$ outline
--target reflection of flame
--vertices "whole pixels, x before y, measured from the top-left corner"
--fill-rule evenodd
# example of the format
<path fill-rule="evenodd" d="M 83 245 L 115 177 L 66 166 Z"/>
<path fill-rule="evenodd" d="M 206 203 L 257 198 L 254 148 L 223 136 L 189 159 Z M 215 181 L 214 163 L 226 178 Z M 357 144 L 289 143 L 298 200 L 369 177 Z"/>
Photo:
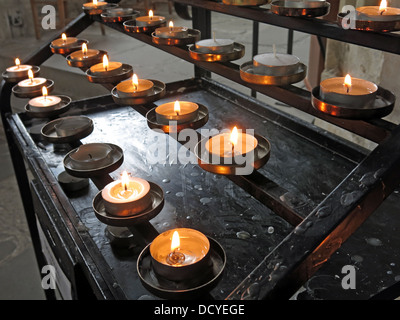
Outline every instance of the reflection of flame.
<path fill-rule="evenodd" d="M 231 141 L 232 145 L 236 145 L 238 138 L 238 130 L 236 126 L 235 126 L 232 131 L 231 134 L 230 139 L 230 143 Z"/>
<path fill-rule="evenodd" d="M 380 4 L 379 11 L 380 14 L 384 14 L 382 13 L 385 12 L 387 9 L 387 2 L 386 0 L 382 0 Z"/>
<path fill-rule="evenodd" d="M 180 112 L 180 105 L 179 101 L 175 101 L 174 106 L 174 111 L 178 116 Z"/>
<path fill-rule="evenodd" d="M 65 41 L 66 43 L 67 37 L 65 33 L 64 32 L 61 36 L 61 37 L 64 43 Z"/>
<path fill-rule="evenodd" d="M 103 67 L 105 71 L 107 71 L 109 64 L 107 55 L 104 55 L 103 58 Z"/>
<path fill-rule="evenodd" d="M 149 16 L 151 20 L 153 17 L 153 11 L 151 10 L 149 10 Z"/>
<path fill-rule="evenodd" d="M 138 78 L 136 74 L 134 74 L 132 78 L 133 90 L 136 91 L 137 91 L 138 87 Z"/>
<path fill-rule="evenodd" d="M 346 87 L 347 91 L 348 93 L 350 89 L 352 84 L 350 75 L 348 74 L 347 74 L 344 80 L 344 86 Z"/>
<path fill-rule="evenodd" d="M 129 180 L 130 180 L 127 172 L 125 171 L 123 171 L 121 179 L 121 183 L 124 190 L 126 191 L 128 188 L 129 184 Z"/>
<path fill-rule="evenodd" d="M 86 43 L 83 43 L 82 46 L 82 50 L 83 56 L 86 56 L 87 52 L 87 47 Z"/>
<path fill-rule="evenodd" d="M 17 58 L 15 60 L 15 65 L 18 66 L 20 65 L 20 60 L 21 59 Z"/>
<path fill-rule="evenodd" d="M 47 88 L 44 86 L 42 88 L 42 94 L 45 98 L 46 100 L 46 97 L 48 94 Z"/>
<path fill-rule="evenodd" d="M 171 252 L 172 252 L 180 247 L 180 242 L 179 233 L 176 231 L 175 230 L 172 237 L 171 246 Z"/>

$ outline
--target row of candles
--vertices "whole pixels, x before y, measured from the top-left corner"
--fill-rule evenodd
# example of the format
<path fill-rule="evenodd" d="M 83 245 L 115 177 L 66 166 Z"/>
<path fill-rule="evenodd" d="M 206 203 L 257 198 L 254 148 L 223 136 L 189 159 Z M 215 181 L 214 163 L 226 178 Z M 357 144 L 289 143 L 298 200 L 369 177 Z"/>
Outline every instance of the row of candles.
<path fill-rule="evenodd" d="M 159 274 L 173 280 L 181 280 L 179 272 L 171 271 L 170 267 L 178 267 L 202 265 L 198 262 L 206 260 L 209 255 L 210 246 L 208 238 L 196 230 L 179 228 L 164 232 L 154 239 L 150 247 L 150 252 L 153 259 L 154 267 Z M 121 178 L 105 186 L 101 193 L 107 213 L 119 216 L 125 216 L 134 215 L 146 209 L 151 205 L 150 186 L 149 182 L 143 179 L 129 176 L 125 171 Z M 368 81 L 352 78 L 348 76 L 328 79 L 320 83 L 321 97 L 328 103 L 350 104 L 358 103 L 367 104 L 374 100 L 377 89 L 376 85 Z M 208 140 L 205 147 L 207 151 L 220 157 L 232 157 L 245 154 L 252 151 L 257 147 L 258 141 L 254 136 L 241 132 L 235 127 L 231 132 L 218 134 Z M 29 101 L 30 106 L 38 109 L 43 108 L 52 108 L 61 102 L 57 96 L 48 96 L 45 84 L 47 79 L 33 76 L 32 67 L 28 65 L 21 65 L 17 58 L 14 66 L 7 68 L 8 73 L 16 75 L 26 74 L 28 78 L 19 82 L 18 86 L 23 89 L 32 90 L 42 87 L 42 96 L 36 97 Z M 176 101 L 160 105 L 155 109 L 157 122 L 168 125 L 170 121 L 175 121 L 179 124 L 193 121 L 197 116 L 199 106 L 195 103 L 188 101 Z M 122 96 L 145 96 L 152 92 L 153 86 L 152 80 L 139 79 L 135 73 L 132 79 L 120 82 L 117 86 L 118 93 Z M 262 67 L 266 65 L 290 67 L 296 66 L 299 62 L 295 57 L 275 53 L 257 56 L 254 60 L 255 65 Z M 96 75 L 109 75 L 118 74 L 122 66 L 120 62 L 109 61 L 107 55 L 103 55 L 103 61 L 90 67 L 91 72 Z M 84 60 L 99 54 L 99 50 L 91 49 L 84 43 L 81 50 L 77 50 L 71 54 L 71 59 Z M 158 30 L 157 34 L 167 36 L 171 34 L 178 37 L 185 36 L 185 28 L 171 26 Z M 63 35 L 61 39 L 57 39 L 51 44 L 55 47 L 75 46 L 79 39 Z M 153 16 L 150 12 L 149 16 L 137 18 L 137 22 L 144 25 L 157 24 L 163 17 Z M 381 9 L 377 12 L 381 15 L 392 12 L 389 8 L 385 10 Z M 99 157 L 107 157 L 107 153 Z M 213 43 L 205 44 L 212 47 Z M 96 5 L 104 5 L 100 2 Z"/>

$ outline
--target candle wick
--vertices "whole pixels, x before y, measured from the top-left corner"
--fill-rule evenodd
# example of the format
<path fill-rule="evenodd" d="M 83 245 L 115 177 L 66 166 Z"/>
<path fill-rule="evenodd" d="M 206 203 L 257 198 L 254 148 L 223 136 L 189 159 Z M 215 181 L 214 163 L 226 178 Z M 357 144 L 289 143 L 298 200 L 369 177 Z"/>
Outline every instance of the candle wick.
<path fill-rule="evenodd" d="M 234 145 L 232 142 L 232 152 L 231 150 L 232 154 L 232 157 L 234 157 Z"/>
<path fill-rule="evenodd" d="M 348 94 L 349 92 L 350 87 L 348 86 L 346 86 L 347 92 Z"/>
<path fill-rule="evenodd" d="M 88 155 L 90 159 L 93 159 L 92 155 L 89 153 Z"/>
<path fill-rule="evenodd" d="M 177 111 L 176 110 L 176 115 L 179 116 L 179 112 Z"/>

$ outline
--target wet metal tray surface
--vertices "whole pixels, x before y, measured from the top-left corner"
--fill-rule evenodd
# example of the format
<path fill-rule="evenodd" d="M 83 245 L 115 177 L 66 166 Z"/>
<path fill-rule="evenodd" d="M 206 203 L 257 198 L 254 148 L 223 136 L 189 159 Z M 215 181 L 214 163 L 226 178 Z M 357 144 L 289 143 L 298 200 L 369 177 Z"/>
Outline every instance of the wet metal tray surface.
<path fill-rule="evenodd" d="M 311 125 L 305 124 L 241 94 L 212 82 L 188 81 L 167 86 L 167 95 L 150 106 L 137 107 L 121 106 L 114 103 L 111 95 L 75 102 L 73 107 L 64 115 L 84 114 L 93 120 L 94 128 L 93 133 L 83 139 L 81 143 L 114 143 L 124 151 L 124 161 L 120 167 L 109 175 L 115 180 L 123 170 L 157 184 L 164 190 L 164 208 L 150 222 L 159 233 L 177 227 L 193 228 L 218 241 L 226 252 L 226 267 L 219 283 L 209 294 L 213 299 L 238 298 L 257 299 L 262 290 L 235 290 L 240 283 L 292 232 L 300 237 L 313 227 L 307 223 L 300 224 L 320 202 L 324 200 L 366 155 L 365 151 L 348 145 Z M 209 120 L 199 131 L 203 136 L 207 130 L 222 130 L 236 125 L 243 129 L 254 129 L 256 133 L 267 138 L 271 144 L 271 155 L 267 164 L 247 178 L 222 176 L 205 171 L 200 168 L 193 153 L 189 153 L 174 137 L 149 128 L 145 116 L 150 108 L 176 99 L 194 101 L 206 105 L 209 111 Z M 331 299 L 343 294 L 343 290 L 335 275 L 340 273 L 343 263 L 356 264 L 358 275 L 369 281 L 357 283 L 357 289 L 345 292 L 351 298 L 365 298 L 394 283 L 400 271 L 395 252 L 400 239 L 382 239 L 381 234 L 399 234 L 400 221 L 395 219 L 395 205 L 399 200 L 399 195 L 395 191 L 374 215 L 381 222 L 371 227 L 368 220 L 328 263 L 321 268 L 296 297 L 307 299 Z M 88 188 L 68 196 L 68 201 L 78 220 L 80 234 L 87 233 L 95 248 L 93 255 L 99 255 L 103 258 L 116 282 L 128 299 L 145 299 L 154 296 L 144 288 L 136 271 L 137 258 L 144 247 L 132 245 L 128 250 L 121 250 L 113 245 L 106 232 L 107 226 L 98 220 L 92 207 L 92 202 L 99 190 L 99 183 L 93 179 Z M 46 170 L 56 177 L 63 169 L 63 157 L 74 148 L 54 149 L 54 144 L 42 142 L 37 155 L 44 160 Z M 289 222 L 265 206 L 258 192 L 271 194 L 276 198 L 273 206 L 298 214 L 298 220 L 292 217 Z M 152 153 L 163 143 L 169 146 L 162 158 L 152 157 Z M 344 206 L 351 205 L 358 194 L 343 194 L 342 201 Z M 319 292 L 320 279 L 330 278 L 330 290 Z M 271 273 L 284 272 L 285 267 L 276 256 L 277 265 L 271 265 Z M 327 209 L 327 214 L 320 210 L 318 223 L 332 218 Z M 27 130 L 33 122 L 22 114 L 21 118 Z M 261 277 L 252 284 L 260 282 L 259 288 L 267 284 L 269 279 Z M 378 253 L 382 262 L 379 266 L 371 261 Z M 257 189 L 251 185 L 251 181 L 258 181 Z M 368 176 L 360 182 L 368 185 Z M 65 197 L 62 191 L 58 193 L 59 198 Z M 333 246 L 336 251 L 341 243 Z M 106 266 L 96 265 L 100 270 Z"/>

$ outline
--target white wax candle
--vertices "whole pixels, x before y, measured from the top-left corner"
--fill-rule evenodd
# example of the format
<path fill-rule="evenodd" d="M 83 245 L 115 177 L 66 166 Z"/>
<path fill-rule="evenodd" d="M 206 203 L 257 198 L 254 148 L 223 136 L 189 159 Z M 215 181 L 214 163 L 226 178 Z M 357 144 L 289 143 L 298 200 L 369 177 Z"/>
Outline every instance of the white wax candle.
<path fill-rule="evenodd" d="M 165 27 L 157 28 L 155 31 L 155 36 L 165 38 L 184 38 L 188 36 L 188 28 L 184 27 L 179 27 L 171 26 L 173 27 L 168 26 L 170 27 Z"/>
<path fill-rule="evenodd" d="M 257 147 L 258 143 L 257 139 L 251 135 L 239 132 L 238 133 L 236 144 L 231 142 L 231 133 L 227 132 L 226 133 L 222 133 L 212 137 L 206 142 L 205 147 L 207 151 L 211 154 L 226 158 L 241 155 L 243 155 L 252 151 Z"/>
<path fill-rule="evenodd" d="M 72 60 L 77 61 L 80 61 L 91 58 L 98 55 L 99 54 L 99 50 L 91 49 L 89 49 L 84 53 L 82 50 L 76 51 L 70 54 L 71 61 Z"/>
<path fill-rule="evenodd" d="M 41 96 L 33 98 L 29 101 L 30 109 L 34 111 L 42 111 L 46 109 L 48 110 L 56 108 L 60 103 L 61 102 L 61 98 L 56 96 Z"/>
<path fill-rule="evenodd" d="M 195 43 L 195 47 L 199 52 L 206 53 L 225 53 L 232 52 L 234 48 L 234 41 L 229 39 L 216 39 L 212 38 L 214 39 L 207 39 L 201 40 Z"/>
<path fill-rule="evenodd" d="M 61 38 L 55 40 L 51 43 L 54 48 L 67 48 L 72 47 L 78 44 L 78 39 L 75 37 L 66 37 L 65 40 Z"/>
<path fill-rule="evenodd" d="M 145 96 L 152 92 L 153 90 L 154 85 L 152 81 L 144 79 L 138 79 L 134 80 L 128 80 L 121 82 L 117 85 L 117 90 L 120 96 L 134 96 L 136 97 L 141 96 Z"/>
<path fill-rule="evenodd" d="M 22 73 L 26 73 L 27 75 L 28 70 L 32 69 L 32 66 L 30 65 L 14 65 L 16 66 L 9 67 L 5 70 L 9 73 L 13 73 L 17 74 Z"/>
<path fill-rule="evenodd" d="M 18 85 L 21 88 L 25 90 L 29 90 L 34 91 L 46 84 L 47 79 L 38 77 L 39 78 L 26 79 L 19 82 Z"/>
<path fill-rule="evenodd" d="M 186 101 L 174 101 L 176 102 L 171 102 L 163 104 L 159 106 L 155 109 L 157 123 L 164 124 L 168 125 L 170 121 L 175 121 L 179 124 L 190 122 L 197 118 L 198 110 L 199 106 L 195 103 Z"/>
<path fill-rule="evenodd" d="M 90 72 L 94 75 L 102 75 L 107 76 L 114 75 L 120 73 L 120 72 L 122 68 L 122 63 L 118 62 L 109 62 L 107 67 L 104 67 L 103 63 L 99 63 L 91 67 L 90 68 Z"/>
<path fill-rule="evenodd" d="M 299 58 L 293 55 L 273 52 L 274 53 L 265 53 L 257 55 L 253 57 L 253 64 L 260 70 L 268 75 L 275 76 L 280 76 L 292 74 L 296 72 L 298 68 L 300 62 Z"/>
<path fill-rule="evenodd" d="M 95 2 L 84 3 L 83 6 L 84 8 L 89 10 L 90 9 L 95 9 L 104 7 L 108 5 L 108 3 L 106 2 L 101 2 L 93 1 Z"/>
<path fill-rule="evenodd" d="M 141 27 L 146 27 L 155 26 L 165 22 L 165 17 L 161 16 L 154 16 L 152 11 L 150 10 L 148 16 L 144 16 L 138 17 L 136 19 L 136 26 Z"/>
<path fill-rule="evenodd" d="M 363 7 L 356 8 L 357 16 L 357 18 L 360 20 L 385 21 L 399 21 L 400 19 L 400 8 L 387 7 L 387 8 L 380 10 L 380 6 L 365 6 Z"/>
<path fill-rule="evenodd" d="M 81 169 L 88 169 L 97 168 L 106 165 L 110 162 L 112 149 L 109 145 L 100 143 L 91 143 L 82 145 L 76 150 L 70 154 L 71 164 L 74 168 Z"/>

